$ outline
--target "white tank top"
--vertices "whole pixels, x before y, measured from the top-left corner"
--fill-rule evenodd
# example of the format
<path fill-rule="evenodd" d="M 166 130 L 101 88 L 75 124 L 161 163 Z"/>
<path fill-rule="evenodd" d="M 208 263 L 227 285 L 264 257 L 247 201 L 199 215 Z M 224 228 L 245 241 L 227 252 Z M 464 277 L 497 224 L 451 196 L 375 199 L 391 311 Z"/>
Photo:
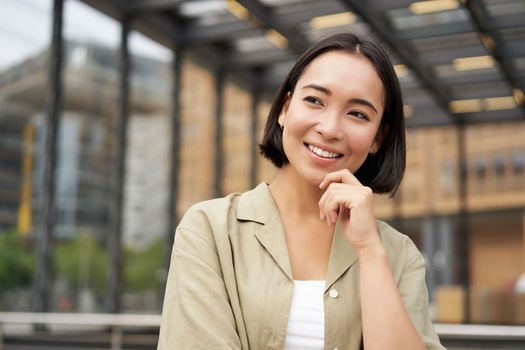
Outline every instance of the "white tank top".
<path fill-rule="evenodd" d="M 284 350 L 322 350 L 324 347 L 324 303 L 323 294 L 325 286 L 325 281 L 302 281 L 296 280 L 294 283 L 294 289 L 285 342 Z"/>

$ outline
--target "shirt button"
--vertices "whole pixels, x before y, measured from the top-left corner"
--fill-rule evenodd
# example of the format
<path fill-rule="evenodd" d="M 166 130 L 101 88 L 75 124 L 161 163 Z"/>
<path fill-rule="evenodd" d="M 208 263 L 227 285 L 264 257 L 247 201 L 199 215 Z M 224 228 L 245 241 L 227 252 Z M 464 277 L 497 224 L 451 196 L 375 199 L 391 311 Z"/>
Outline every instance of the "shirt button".
<path fill-rule="evenodd" d="M 331 298 L 335 298 L 334 299 L 338 297 L 339 295 L 338 291 L 334 289 L 332 289 L 329 291 L 329 295 Z M 336 350 L 338 349 L 333 349 Z"/>

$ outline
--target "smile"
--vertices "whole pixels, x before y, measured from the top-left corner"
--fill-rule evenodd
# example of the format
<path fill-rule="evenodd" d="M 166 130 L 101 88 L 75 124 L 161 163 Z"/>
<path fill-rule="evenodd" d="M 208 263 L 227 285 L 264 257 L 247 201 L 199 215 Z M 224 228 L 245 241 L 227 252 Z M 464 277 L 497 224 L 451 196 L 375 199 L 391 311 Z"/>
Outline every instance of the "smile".
<path fill-rule="evenodd" d="M 342 156 L 341 154 L 337 153 L 330 152 L 326 150 L 324 150 L 318 147 L 308 144 L 307 145 L 308 149 L 315 154 L 320 157 L 329 159 L 338 158 Z"/>

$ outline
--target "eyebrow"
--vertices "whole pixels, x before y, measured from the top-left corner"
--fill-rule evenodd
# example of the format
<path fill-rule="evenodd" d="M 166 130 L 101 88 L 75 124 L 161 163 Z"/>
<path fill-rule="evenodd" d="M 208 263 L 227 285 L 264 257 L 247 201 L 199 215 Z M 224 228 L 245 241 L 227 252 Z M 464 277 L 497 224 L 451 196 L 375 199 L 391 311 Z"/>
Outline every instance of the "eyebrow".
<path fill-rule="evenodd" d="M 302 89 L 304 89 L 311 88 L 319 91 L 329 96 L 332 96 L 332 92 L 328 89 L 322 86 L 315 84 L 307 84 L 302 87 Z M 348 101 L 351 103 L 354 103 L 363 105 L 367 106 L 371 108 L 377 113 L 379 112 L 377 110 L 371 102 L 365 99 L 359 98 L 352 98 Z"/>

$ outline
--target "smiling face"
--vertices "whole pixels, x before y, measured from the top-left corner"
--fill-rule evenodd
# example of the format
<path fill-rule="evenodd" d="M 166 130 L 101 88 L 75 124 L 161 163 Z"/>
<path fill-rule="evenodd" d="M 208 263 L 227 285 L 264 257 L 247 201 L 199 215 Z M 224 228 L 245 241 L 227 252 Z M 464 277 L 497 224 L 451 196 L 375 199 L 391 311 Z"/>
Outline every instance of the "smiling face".
<path fill-rule="evenodd" d="M 342 51 L 329 51 L 318 56 L 306 68 L 297 82 L 294 92 L 285 103 L 279 117 L 279 122 L 283 127 L 283 149 L 290 163 L 285 166 L 316 187 L 327 173 L 348 168 L 352 173 L 356 172 L 366 159 L 368 154 L 377 152 L 381 141 L 381 132 L 379 128 L 384 108 L 384 90 L 383 85 L 372 64 L 363 56 Z"/>

